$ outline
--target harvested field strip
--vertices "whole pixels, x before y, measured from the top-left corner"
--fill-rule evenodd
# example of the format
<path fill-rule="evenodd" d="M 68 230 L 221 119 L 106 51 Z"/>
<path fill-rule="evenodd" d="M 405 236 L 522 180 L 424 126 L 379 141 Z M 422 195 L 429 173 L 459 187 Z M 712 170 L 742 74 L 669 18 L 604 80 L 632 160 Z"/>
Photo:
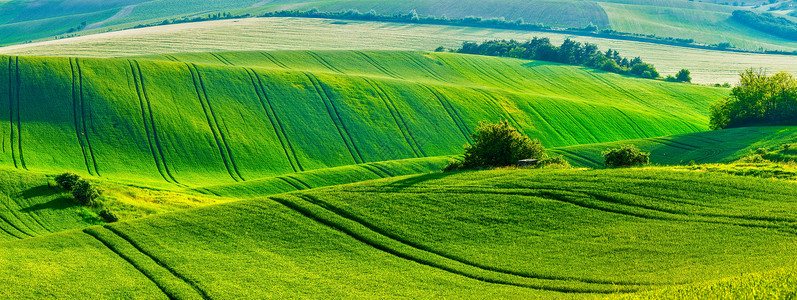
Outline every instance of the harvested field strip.
<path fill-rule="evenodd" d="M 145 125 L 147 122 L 147 115 L 149 118 L 149 128 L 152 134 L 152 140 L 154 140 L 162 166 L 166 176 L 172 181 L 170 182 L 181 185 L 169 168 L 164 152 L 158 132 L 150 99 L 146 89 L 146 87 L 140 65 L 137 61 L 131 61 L 131 67 L 133 67 L 134 79 L 138 76 L 137 88 L 140 86 L 140 91 L 139 98 L 144 100 L 146 103 L 146 114 L 144 111 L 143 102 L 141 102 L 142 106 L 142 111 Z M 158 161 L 156 158 L 156 165 Z M 146 124 L 145 129 L 146 131 Z"/>
<path fill-rule="evenodd" d="M 571 293 L 602 293 L 633 292 L 639 289 L 634 286 L 622 286 L 566 281 L 551 280 L 521 277 L 482 269 L 453 260 L 447 258 L 431 252 L 420 249 L 383 235 L 366 225 L 340 215 L 308 200 L 303 198 L 299 199 L 288 196 L 269 198 L 309 218 L 339 231 L 359 241 L 384 252 L 431 267 L 484 282 L 520 287 Z"/>
<path fill-rule="evenodd" d="M 325 59 L 314 52 L 312 51 L 306 51 L 307 54 L 312 57 L 316 60 L 322 65 L 328 69 L 332 71 L 340 74 L 344 74 L 345 73 L 331 64 Z"/>
<path fill-rule="evenodd" d="M 295 173 L 304 170 L 300 163 L 291 143 L 286 134 L 283 126 L 275 112 L 268 96 L 265 91 L 262 81 L 255 71 L 248 67 L 246 70 L 250 78 L 261 105 L 275 131 L 286 156 L 286 157 Z"/>
<path fill-rule="evenodd" d="M 93 227 L 82 230 L 83 232 L 95 238 L 138 270 L 149 279 L 171 299 L 210 299 L 199 287 L 192 283 L 151 255 L 145 252 L 133 242 L 115 230 L 109 227 Z"/>
<path fill-rule="evenodd" d="M 443 107 L 452 120 L 456 125 L 465 138 L 467 143 L 472 144 L 473 142 L 471 137 L 471 133 L 466 124 L 462 120 L 457 111 L 454 109 L 449 100 L 433 87 L 427 85 L 423 85 L 423 87 L 433 94 Z"/>
<path fill-rule="evenodd" d="M 341 118 L 336 106 L 332 100 L 328 95 L 316 76 L 310 73 L 303 73 L 308 77 L 316 92 L 325 105 L 328 113 L 330 117 L 333 121 L 337 128 L 340 136 L 344 141 L 351 155 L 357 164 L 364 163 L 362 156 L 353 141 L 353 140 Z"/>
<path fill-rule="evenodd" d="M 91 163 L 89 166 L 89 174 L 96 176 L 101 176 L 98 170 L 97 162 L 95 157 L 93 148 L 89 136 L 89 132 L 86 119 L 87 115 L 91 116 L 91 109 L 90 102 L 87 106 L 83 91 L 83 79 L 81 67 L 78 58 L 75 58 L 74 61 L 77 72 L 77 77 L 79 84 L 78 92 L 80 105 L 79 112 L 80 110 L 80 119 L 82 123 L 82 134 L 78 135 L 79 140 L 81 136 L 85 142 L 86 147 L 91 158 Z M 80 148 L 84 148 L 82 144 Z M 81 145 L 83 142 L 81 139 Z M 91 171 L 93 166 L 93 172 Z"/>
<path fill-rule="evenodd" d="M 69 58 L 72 76 L 72 96 L 73 104 L 74 126 L 77 140 L 83 155 L 86 168 L 89 174 L 93 174 L 91 164 L 89 161 L 89 155 L 86 150 L 82 136 L 79 123 L 83 122 L 79 118 L 83 115 L 77 111 L 82 106 L 77 102 L 81 101 L 81 87 L 79 81 L 80 77 L 76 68 L 77 60 L 76 58 Z"/>
<path fill-rule="evenodd" d="M 231 160 L 228 156 L 229 152 L 224 150 L 226 147 L 222 145 L 222 141 L 216 127 L 217 123 L 213 114 L 209 112 L 210 108 L 207 102 L 207 94 L 195 64 L 185 63 L 191 73 L 198 99 L 203 109 L 207 123 L 213 135 L 215 142 L 227 171 L 231 178 L 236 181 L 241 181 L 241 178 L 236 175 L 238 175 L 233 169 Z"/>
<path fill-rule="evenodd" d="M 365 53 L 360 51 L 354 51 L 354 53 L 362 57 L 367 62 L 385 74 L 393 78 L 398 79 L 403 79 L 405 78 L 396 73 L 391 71 L 377 62 L 377 61 L 372 58 Z"/>
<path fill-rule="evenodd" d="M 379 98 L 380 98 L 387 108 L 407 143 L 413 151 L 416 157 L 426 157 L 426 155 L 421 148 L 409 130 L 403 117 L 393 102 L 385 91 L 374 82 L 369 79 L 365 78 L 364 79 L 373 89 Z"/>

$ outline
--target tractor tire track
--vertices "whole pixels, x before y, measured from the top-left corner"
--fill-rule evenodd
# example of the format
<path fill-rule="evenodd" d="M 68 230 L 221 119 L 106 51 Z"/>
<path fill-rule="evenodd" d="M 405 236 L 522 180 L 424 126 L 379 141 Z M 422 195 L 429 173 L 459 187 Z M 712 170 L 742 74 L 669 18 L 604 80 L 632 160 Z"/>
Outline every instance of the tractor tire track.
<path fill-rule="evenodd" d="M 43 224 L 36 219 L 30 214 L 24 214 L 21 216 L 18 212 L 18 210 L 11 207 L 7 201 L 0 201 L 10 214 L 15 219 L 23 226 L 28 229 L 28 231 L 36 236 L 51 233 Z M 33 224 L 34 223 L 44 231 L 34 229 L 31 225 Z M 9 197 L 8 200 L 11 200 L 19 209 L 18 203 Z M 23 216 L 28 217 L 23 219 Z M 26 218 L 28 221 L 26 222 Z"/>
<path fill-rule="evenodd" d="M 411 54 L 405 52 L 401 52 L 401 54 L 408 58 L 409 62 L 410 61 L 421 69 L 428 73 L 430 76 L 437 80 L 442 82 L 446 82 L 446 79 L 434 71 L 426 65 L 424 64 Z"/>
<path fill-rule="evenodd" d="M 294 182 L 284 177 L 280 176 L 281 177 L 274 177 L 288 184 L 297 190 L 305 190 L 301 186 Z"/>
<path fill-rule="evenodd" d="M 318 54 L 311 51 L 305 51 L 308 55 L 312 57 L 328 69 L 332 71 L 340 74 L 344 74 L 345 73 L 331 64 Z"/>
<path fill-rule="evenodd" d="M 391 71 L 377 62 L 377 61 L 372 58 L 365 53 L 361 51 L 354 51 L 352 52 L 360 56 L 367 62 L 388 76 L 393 78 L 402 80 L 405 79 L 405 78 L 396 73 Z"/>
<path fill-rule="evenodd" d="M 171 61 L 176 62 L 182 62 L 179 59 L 172 55 L 164 55 L 164 57 Z"/>
<path fill-rule="evenodd" d="M 147 112 L 151 112 L 145 106 L 140 84 L 140 78 L 138 78 L 138 73 L 136 67 L 131 60 L 127 60 L 130 67 L 136 91 L 138 97 L 144 125 L 144 129 L 147 137 L 150 150 L 159 173 L 164 180 L 170 183 L 176 183 L 172 177 L 165 172 L 164 168 L 165 164 L 165 160 L 160 154 L 160 146 L 157 151 L 153 140 L 152 131 L 150 127 L 153 122 L 147 118 Z"/>
<path fill-rule="evenodd" d="M 603 163 L 600 162 L 586 156 L 577 153 L 572 151 L 560 149 L 555 149 L 558 151 L 566 153 L 571 155 L 572 156 L 582 159 L 591 163 L 597 166 L 603 166 Z"/>
<path fill-rule="evenodd" d="M 465 138 L 466 142 L 472 145 L 473 143 L 470 130 L 467 128 L 456 110 L 453 107 L 449 101 L 441 94 L 430 86 L 422 84 L 419 84 L 433 94 L 447 112 L 451 119 L 459 129 Z"/>
<path fill-rule="evenodd" d="M 152 152 L 159 170 L 166 181 L 176 184 L 176 185 L 186 187 L 177 180 L 169 168 L 155 122 L 152 106 L 147 92 L 142 70 L 138 61 L 128 61 L 131 66 L 132 73 L 135 81 L 137 75 L 138 80 L 136 86 L 141 106 L 142 114 L 150 146 Z M 155 141 L 155 148 L 152 148 L 152 141 Z M 146 109 L 144 106 L 144 102 L 146 102 Z M 155 155 L 155 151 L 157 148 L 157 155 Z M 149 128 L 147 128 L 147 123 L 149 123 Z M 160 156 L 160 160 L 156 158 Z"/>
<path fill-rule="evenodd" d="M 390 175 L 383 174 L 379 172 L 374 169 L 371 169 L 374 167 L 367 164 L 359 164 L 361 165 L 356 165 L 367 171 L 376 175 L 381 178 L 386 178 Z"/>
<path fill-rule="evenodd" d="M 231 66 L 235 66 L 234 64 L 225 58 L 220 54 L 219 53 L 209 52 L 209 54 L 217 59 L 222 62 L 222 64 Z"/>
<path fill-rule="evenodd" d="M 74 126 L 77 140 L 79 146 L 80 146 L 82 154 L 84 158 L 84 162 L 88 173 L 93 175 L 91 165 L 89 162 L 89 154 L 87 153 L 81 133 L 79 124 L 83 122 L 78 119 L 81 115 L 78 110 L 81 106 L 78 102 L 80 101 L 79 93 L 81 93 L 77 71 L 75 66 L 77 58 L 70 58 L 69 61 L 72 74 L 72 89 L 73 111 Z"/>
<path fill-rule="evenodd" d="M 16 72 L 15 70 L 16 84 L 16 110 L 17 132 L 18 154 L 21 166 L 24 170 L 28 170 L 26 163 L 24 159 L 22 140 L 21 125 L 21 81 L 20 66 L 19 57 L 15 57 L 15 64 Z"/>
<path fill-rule="evenodd" d="M 343 140 L 356 164 L 360 164 L 364 162 L 361 153 L 354 143 L 352 138 L 341 118 L 339 113 L 331 98 L 330 98 L 317 78 L 313 74 L 305 72 L 306 77 L 309 79 L 315 90 L 318 95 L 324 103 L 330 117 L 338 130 L 339 134 Z"/>
<path fill-rule="evenodd" d="M 301 194 L 299 200 L 335 216 L 365 229 L 360 231 L 372 232 L 376 237 L 372 237 L 352 229 L 347 226 L 338 224 L 329 217 L 325 217 L 315 213 L 310 209 L 292 201 L 274 197 L 269 198 L 291 210 L 330 228 L 338 231 L 360 242 L 391 255 L 430 267 L 457 275 L 484 282 L 518 287 L 572 293 L 607 293 L 618 292 L 617 288 L 611 289 L 581 289 L 562 286 L 548 286 L 538 283 L 527 283 L 498 278 L 492 278 L 478 272 L 491 272 L 458 262 L 436 254 L 407 244 L 376 231 L 377 227 L 371 228 L 353 219 L 349 219 L 303 198 Z M 407 247 L 409 251 L 398 250 L 379 242 L 377 237 L 381 237 L 398 245 Z M 456 264 L 461 264 L 460 269 L 441 261 L 451 261 Z M 619 291 L 631 292 L 636 291 L 633 287 L 627 287 Z M 477 270 L 462 270 L 462 267 L 473 269 Z M 431 256 L 432 258 L 423 256 Z"/>
<path fill-rule="evenodd" d="M 14 112 L 14 103 L 16 98 L 14 94 L 15 90 L 20 88 L 16 84 L 14 78 L 16 77 L 14 63 L 15 65 L 16 59 L 14 58 L 9 58 L 8 73 L 9 80 L 8 84 L 8 88 L 9 110 L 10 144 L 9 146 L 12 158 L 13 163 L 15 168 L 19 168 L 17 161 L 15 147 L 15 135 Z"/>
<path fill-rule="evenodd" d="M 499 107 L 509 119 L 512 123 L 512 125 L 516 127 L 517 129 L 522 131 L 523 128 L 522 128 L 513 115 L 506 110 L 501 104 L 500 106 L 498 99 L 492 95 L 483 90 L 474 88 L 472 88 L 473 91 L 477 93 L 481 94 L 489 100 L 495 107 Z"/>
<path fill-rule="evenodd" d="M 91 106 L 89 102 L 88 106 L 84 97 L 83 88 L 83 81 L 82 70 L 78 58 L 74 58 L 74 61 L 77 72 L 78 86 L 79 84 L 78 93 L 80 105 L 80 118 L 82 122 L 82 126 L 83 132 L 82 136 L 85 141 L 85 144 L 92 162 L 89 168 L 89 173 L 96 176 L 101 177 L 101 175 L 98 170 L 98 165 L 95 156 L 91 141 L 89 137 L 89 133 L 87 124 L 86 119 L 86 112 L 88 109 L 88 115 L 91 115 Z M 94 171 L 93 173 L 91 170 L 92 166 Z"/>
<path fill-rule="evenodd" d="M 298 172 L 304 170 L 299 162 L 292 145 L 286 135 L 283 127 L 273 108 L 260 78 L 254 70 L 250 68 L 245 68 L 249 76 L 254 89 L 263 110 L 266 114 L 283 149 L 289 163 L 294 172 Z M 257 82 L 255 81 L 255 77 L 257 77 Z"/>
<path fill-rule="evenodd" d="M 371 86 L 391 114 L 398 128 L 408 145 L 413 151 L 416 157 L 426 157 L 426 155 L 420 147 L 417 141 L 409 130 L 406 122 L 393 101 L 389 97 L 385 91 L 374 82 L 366 77 L 362 79 Z"/>
<path fill-rule="evenodd" d="M 26 231 L 22 230 L 21 226 L 17 224 L 12 223 L 7 217 L 2 214 L 0 214 L 0 221 L 1 221 L 20 233 L 29 237 L 35 237 L 36 235 Z M 22 222 L 18 217 L 11 212 L 11 209 L 4 205 L 15 218 L 26 227 L 28 226 Z M 21 236 L 16 234 L 12 234 L 14 236 L 20 239 L 23 239 L 28 237 Z M 3 230 L 11 234 L 11 233 L 6 229 Z M 30 232 L 32 232 L 36 233 L 29 228 L 27 229 L 32 231 Z"/>
<path fill-rule="evenodd" d="M 194 85 L 198 96 L 199 101 L 203 109 L 209 128 L 212 133 L 223 162 L 230 176 L 234 181 L 239 182 L 243 180 L 243 179 L 234 167 L 231 159 L 229 156 L 229 148 L 221 135 L 221 132 L 217 133 L 217 130 L 220 131 L 217 127 L 218 123 L 210 107 L 207 97 L 207 93 L 204 84 L 196 66 L 197 65 L 186 63 L 193 80 Z"/>
<path fill-rule="evenodd" d="M 286 65 L 280 62 L 271 54 L 267 52 L 263 51 L 259 51 L 258 53 L 259 53 L 277 66 L 287 70 L 287 69 L 291 69 Z"/>
<path fill-rule="evenodd" d="M 169 273 L 177 280 L 186 285 L 200 298 L 205 299 L 211 299 L 206 292 L 199 287 L 197 283 L 189 279 L 173 269 L 155 256 L 145 250 L 136 242 L 127 235 L 115 228 L 105 225 L 102 228 L 117 237 L 124 241 L 137 251 L 155 264 Z M 111 250 L 127 261 L 151 280 L 167 295 L 172 299 L 179 299 L 184 298 L 175 294 L 165 287 L 162 282 L 154 280 L 152 274 L 148 274 L 149 272 L 139 264 L 135 263 L 133 259 L 125 254 L 116 247 L 104 240 L 96 233 L 94 228 L 87 228 L 82 231 L 93 237 L 105 245 Z"/>
<path fill-rule="evenodd" d="M 306 187 L 306 189 L 312 189 L 313 187 L 299 179 L 295 177 L 290 175 L 287 175 L 283 177 L 285 177 L 299 183 L 300 184 Z"/>
<path fill-rule="evenodd" d="M 634 121 L 628 114 L 616 107 L 612 106 L 610 106 L 629 121 L 626 122 L 628 122 L 637 134 L 639 138 L 647 137 L 647 136 L 641 126 Z"/>

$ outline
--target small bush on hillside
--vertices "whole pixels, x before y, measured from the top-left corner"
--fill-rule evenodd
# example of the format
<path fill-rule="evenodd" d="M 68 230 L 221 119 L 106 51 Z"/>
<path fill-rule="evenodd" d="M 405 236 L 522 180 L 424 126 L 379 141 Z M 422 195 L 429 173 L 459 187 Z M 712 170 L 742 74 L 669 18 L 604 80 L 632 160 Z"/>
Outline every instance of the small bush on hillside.
<path fill-rule="evenodd" d="M 540 160 L 536 166 L 536 168 L 570 168 L 571 166 L 567 160 L 562 156 L 557 156 L 555 157 L 546 157 Z"/>
<path fill-rule="evenodd" d="M 498 123 L 494 123 L 481 122 L 475 133 L 472 134 L 474 142 L 472 146 L 469 145 L 465 147 L 465 153 L 461 168 L 498 167 L 516 165 L 519 160 L 526 159 L 539 159 L 543 157 L 544 153 L 544 148 L 538 140 L 533 140 L 523 135 L 515 128 L 509 125 L 507 120 Z"/>
<path fill-rule="evenodd" d="M 691 83 L 692 78 L 691 77 L 691 73 L 689 70 L 685 69 L 682 69 L 676 74 L 675 79 L 680 82 L 684 82 Z"/>
<path fill-rule="evenodd" d="M 770 161 L 766 159 L 760 154 L 750 154 L 750 155 L 743 157 L 742 158 L 738 160 L 738 162 L 743 163 L 765 163 L 770 162 Z"/>
<path fill-rule="evenodd" d="M 68 191 L 71 191 L 75 185 L 79 180 L 81 180 L 80 176 L 76 174 L 71 172 L 67 172 L 59 175 L 55 177 L 55 180 L 58 185 L 59 186 L 64 189 Z"/>
<path fill-rule="evenodd" d="M 602 152 L 605 160 L 605 166 L 610 167 L 627 167 L 645 165 L 649 163 L 649 157 L 650 153 L 641 152 L 635 145 L 624 145 L 619 148 L 612 149 Z"/>
<path fill-rule="evenodd" d="M 98 188 L 85 179 L 80 179 L 75 185 L 72 191 L 73 196 L 79 205 L 86 206 L 95 206 L 97 198 L 101 195 L 102 191 Z"/>
<path fill-rule="evenodd" d="M 111 211 L 107 209 L 102 209 L 98 214 L 99 217 L 103 219 L 106 223 L 113 223 L 119 221 L 119 219 L 117 215 Z"/>

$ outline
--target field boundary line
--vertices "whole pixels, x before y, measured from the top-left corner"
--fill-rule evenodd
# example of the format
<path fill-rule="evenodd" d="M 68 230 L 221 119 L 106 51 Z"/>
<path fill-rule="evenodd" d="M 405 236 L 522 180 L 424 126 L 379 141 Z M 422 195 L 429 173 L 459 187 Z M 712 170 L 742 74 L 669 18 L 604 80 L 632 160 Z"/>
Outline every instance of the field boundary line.
<path fill-rule="evenodd" d="M 156 147 L 161 158 L 162 164 L 167 176 L 177 185 L 186 186 L 179 183 L 179 182 L 172 173 L 168 166 L 158 132 L 155 121 L 151 103 L 147 92 L 142 70 L 138 61 L 133 60 L 131 63 L 131 67 L 135 64 L 134 77 L 137 70 L 138 78 L 138 84 L 141 88 L 141 92 L 140 96 L 142 96 L 147 105 L 146 105 L 149 115 L 150 127 Z M 143 107 L 142 109 L 142 114 L 144 114 Z"/>
<path fill-rule="evenodd" d="M 92 165 L 94 169 L 94 175 L 101 177 L 101 176 L 98 170 L 98 165 L 95 157 L 93 148 L 90 140 L 89 135 L 88 127 L 86 123 L 86 102 L 84 97 L 83 88 L 83 82 L 82 69 L 79 62 L 78 58 L 75 58 L 75 65 L 77 69 L 79 82 L 79 91 L 78 89 L 80 103 L 80 107 L 81 119 L 83 127 L 83 134 L 91 159 L 93 163 Z M 91 115 L 91 107 L 90 102 L 88 106 L 89 116 Z"/>
<path fill-rule="evenodd" d="M 325 90 L 316 76 L 308 72 L 304 72 L 304 73 L 310 81 L 316 92 L 324 103 L 327 109 L 328 113 L 334 124 L 337 128 L 340 135 L 343 140 L 356 164 L 364 163 L 364 161 L 350 134 L 346 128 L 334 103 Z"/>
<path fill-rule="evenodd" d="M 405 140 L 412 150 L 417 158 L 426 157 L 426 155 L 423 151 L 410 131 L 405 120 L 392 100 L 383 89 L 370 79 L 363 77 L 363 80 L 371 86 L 391 114 L 399 130 L 403 135 Z"/>
<path fill-rule="evenodd" d="M 447 98 L 446 98 L 434 88 L 430 86 L 423 84 L 418 84 L 428 90 L 440 103 L 453 121 L 465 138 L 465 142 L 472 145 L 471 132 L 467 128 L 457 112 L 453 107 Z"/>
<path fill-rule="evenodd" d="M 419 248 L 414 247 L 385 235 L 355 220 L 347 218 L 303 198 L 307 195 L 299 195 L 298 201 L 305 203 L 330 214 L 333 217 L 324 217 L 308 208 L 293 201 L 274 197 L 268 198 L 310 219 L 347 235 L 356 240 L 388 254 L 446 272 L 484 282 L 541 290 L 548 290 L 569 293 L 611 293 L 620 291 L 631 292 L 636 290 L 631 290 L 625 286 L 625 290 L 613 289 L 583 289 L 560 286 L 549 286 L 539 283 L 514 282 L 505 278 L 493 278 L 490 273 L 500 273 L 482 269 L 453 260 Z M 394 246 L 383 245 L 378 239 L 382 238 L 399 246 L 408 248 L 403 250 L 394 249 Z M 352 226 L 364 227 L 364 231 L 372 233 L 376 237 L 371 237 L 354 229 L 347 227 Z M 342 225 L 335 222 L 331 218 L 340 218 L 345 221 L 352 223 L 352 225 Z M 523 277 L 506 274 L 502 275 L 511 277 Z M 449 266 L 446 262 L 452 263 L 459 266 Z M 533 280 L 545 280 L 534 278 L 525 278 Z M 557 281 L 556 283 L 561 284 L 566 282 Z M 484 272 L 488 274 L 478 274 Z"/>
<path fill-rule="evenodd" d="M 208 126 L 212 133 L 221 157 L 227 171 L 230 176 L 234 181 L 238 182 L 242 181 L 236 175 L 230 165 L 232 163 L 227 161 L 229 153 L 225 153 L 224 147 L 222 145 L 219 136 L 214 125 L 215 120 L 211 120 L 211 113 L 208 113 L 209 107 L 209 102 L 206 106 L 207 94 L 202 80 L 199 76 L 198 71 L 195 64 L 185 63 L 191 74 L 197 95 L 205 115 Z"/>
<path fill-rule="evenodd" d="M 266 93 L 261 80 L 255 71 L 250 68 L 244 68 L 249 76 L 263 110 L 266 114 L 279 141 L 289 163 L 294 172 L 303 171 L 303 169 L 297 158 L 290 141 L 285 134 L 284 129 L 276 114 Z M 256 83 L 254 77 L 258 77 Z M 268 104 L 268 109 L 266 106 L 266 101 Z"/>
<path fill-rule="evenodd" d="M 80 93 L 80 86 L 78 83 L 78 78 L 77 71 L 75 68 L 75 64 L 78 58 L 70 58 L 69 61 L 72 74 L 72 87 L 73 109 L 73 113 L 74 125 L 77 141 L 79 146 L 80 146 L 86 168 L 90 175 L 93 175 L 91 167 L 89 161 L 89 156 L 85 148 L 83 140 L 81 136 L 79 123 L 83 123 L 78 118 L 83 115 L 78 113 L 78 101 L 80 101 L 80 96 L 79 98 L 78 93 Z"/>

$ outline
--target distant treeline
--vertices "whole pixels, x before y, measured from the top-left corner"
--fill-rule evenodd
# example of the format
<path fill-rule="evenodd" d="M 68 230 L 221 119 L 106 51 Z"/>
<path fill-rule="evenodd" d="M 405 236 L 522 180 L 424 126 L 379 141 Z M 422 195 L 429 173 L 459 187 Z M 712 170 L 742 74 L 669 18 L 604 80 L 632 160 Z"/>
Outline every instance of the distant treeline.
<path fill-rule="evenodd" d="M 619 52 L 611 49 L 601 53 L 595 44 L 582 43 L 567 39 L 558 47 L 552 44 L 548 38 L 535 38 L 525 42 L 510 40 L 494 40 L 481 43 L 465 42 L 460 49 L 452 50 L 458 53 L 506 57 L 547 61 L 573 65 L 580 65 L 620 74 L 631 75 L 639 77 L 652 79 L 661 77 L 653 65 L 645 63 L 638 57 L 631 59 L 620 56 Z M 442 47 L 436 51 L 445 51 Z"/>
<path fill-rule="evenodd" d="M 762 72 L 755 72 L 751 70 L 747 70 L 741 74 L 740 84 L 732 89 L 731 96 L 712 103 L 710 125 L 713 130 L 735 127 L 770 125 L 797 125 L 797 80 L 790 74 L 783 72 L 768 76 Z"/>
<path fill-rule="evenodd" d="M 797 23 L 782 17 L 777 17 L 769 13 L 758 14 L 754 12 L 738 10 L 733 12 L 732 17 L 735 20 L 749 27 L 780 37 L 793 40 L 797 40 Z"/>
<path fill-rule="evenodd" d="M 627 33 L 609 29 L 601 29 L 593 25 L 589 25 L 582 28 L 556 28 L 537 23 L 526 23 L 522 18 L 515 20 L 507 20 L 503 17 L 487 19 L 479 17 L 452 18 L 431 16 L 420 16 L 413 10 L 406 14 L 378 14 L 374 10 L 364 13 L 354 10 L 346 10 L 334 12 L 321 11 L 315 8 L 308 10 L 288 10 L 269 12 L 255 17 L 290 17 L 364 21 L 374 21 L 403 23 L 460 26 L 531 31 L 536 31 L 573 34 L 577 35 L 662 44 L 702 49 L 752 53 L 759 53 L 797 55 L 797 51 L 792 52 L 771 50 L 755 51 L 739 49 L 734 48 L 730 43 L 722 43 L 709 45 L 696 43 L 693 39 L 688 39 L 668 37 L 661 37 L 651 34 Z M 173 24 L 215 20 L 247 18 L 252 16 L 248 14 L 240 15 L 235 15 L 225 12 L 193 17 L 185 17 L 177 19 L 168 19 L 161 22 L 137 25 L 136 28 Z"/>

